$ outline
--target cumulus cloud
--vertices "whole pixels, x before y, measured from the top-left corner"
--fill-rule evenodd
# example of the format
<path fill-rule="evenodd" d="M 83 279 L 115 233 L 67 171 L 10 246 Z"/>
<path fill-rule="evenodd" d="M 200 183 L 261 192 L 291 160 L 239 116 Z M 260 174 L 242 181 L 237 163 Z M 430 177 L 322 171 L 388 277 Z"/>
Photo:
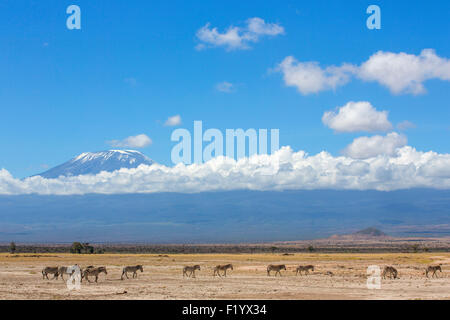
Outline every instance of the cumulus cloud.
<path fill-rule="evenodd" d="M 149 166 L 143 165 L 133 169 L 123 169 L 112 172 L 102 172 L 96 175 L 87 175 L 54 179 L 47 179 L 37 176 L 24 179 L 16 179 L 5 169 L 0 169 L 0 194 L 77 194 L 100 193 L 106 194 L 125 193 L 177 192 L 190 193 L 210 191 L 243 190 L 273 190 L 277 191 L 299 189 L 309 190 L 314 189 L 391 190 L 426 187 L 450 189 L 450 154 L 440 154 L 433 152 L 420 152 L 409 146 L 405 146 L 395 150 L 390 156 L 386 153 L 364 159 L 355 159 L 345 156 L 335 157 L 325 151 L 311 156 L 303 151 L 294 152 L 290 147 L 284 147 L 272 155 L 257 155 L 236 161 L 228 158 L 217 157 L 204 164 L 178 165 L 172 167 L 156 164 Z M 267 167 L 272 168 L 273 175 L 267 175 Z"/>
<path fill-rule="evenodd" d="M 197 31 L 196 36 L 199 43 L 196 47 L 199 50 L 214 47 L 223 47 L 227 50 L 250 49 L 250 43 L 255 43 L 259 41 L 262 36 L 276 36 L 284 33 L 284 28 L 278 24 L 270 23 L 266 23 L 263 19 L 256 17 L 247 20 L 245 26 L 243 27 L 230 26 L 223 32 L 218 31 L 217 27 L 211 28 L 209 23 L 208 23 Z"/>
<path fill-rule="evenodd" d="M 401 52 L 402 53 L 395 53 L 379 51 L 370 57 L 368 61 L 364 62 L 359 68 L 358 75 L 361 79 L 369 81 L 375 81 L 389 88 L 394 94 L 407 93 L 417 94 L 425 92 L 423 82 L 431 79 L 450 80 L 450 59 L 438 57 L 433 49 L 425 49 L 418 56 Z"/>
<path fill-rule="evenodd" d="M 114 140 L 108 141 L 108 145 L 109 143 L 112 147 L 121 148 L 143 148 L 151 144 L 152 140 L 146 135 L 144 134 L 140 134 L 136 136 L 131 136 L 126 138 L 122 140 Z"/>
<path fill-rule="evenodd" d="M 276 70 L 282 73 L 284 81 L 287 86 L 295 86 L 299 92 L 305 95 L 313 93 L 317 93 L 324 90 L 336 89 L 337 87 L 345 84 L 349 81 L 353 66 L 345 64 L 339 67 L 333 66 L 325 68 L 321 68 L 318 62 L 299 62 L 293 56 L 288 56 L 279 64 Z"/>
<path fill-rule="evenodd" d="M 361 137 L 354 139 L 354 141 L 343 150 L 343 154 L 350 157 L 354 159 L 365 159 L 375 157 L 379 155 L 383 155 L 394 156 L 396 153 L 398 148 L 404 147 L 407 143 L 407 138 L 403 135 L 401 135 L 395 132 L 393 132 L 383 136 L 377 135 L 369 137 Z"/>
<path fill-rule="evenodd" d="M 374 81 L 388 88 L 392 93 L 397 94 L 407 93 L 414 94 L 419 94 L 425 92 L 424 82 L 433 79 L 439 79 L 445 81 L 450 81 L 450 59 L 440 57 L 431 49 L 425 49 L 418 55 L 408 54 L 403 52 L 397 53 L 379 51 L 373 55 L 359 66 L 353 64 L 345 63 L 340 66 L 333 66 L 321 67 L 318 62 L 300 62 L 291 56 L 286 57 L 278 66 L 276 70 L 282 73 L 285 84 L 289 86 L 293 86 L 297 88 L 299 92 L 305 95 L 326 90 L 332 90 L 349 82 L 352 77 L 358 78 L 364 81 Z"/>
<path fill-rule="evenodd" d="M 181 116 L 179 115 L 174 115 L 176 116 L 169 117 L 164 124 L 166 126 L 177 126 L 181 124 L 182 123 Z"/>
<path fill-rule="evenodd" d="M 328 111 L 323 114 L 322 121 L 325 125 L 337 132 L 359 132 L 364 131 L 369 132 L 384 131 L 388 131 L 392 129 L 392 125 L 388 120 L 388 111 L 378 111 L 368 102 L 362 101 L 360 102 L 349 102 L 344 106 L 340 107 L 337 111 Z"/>

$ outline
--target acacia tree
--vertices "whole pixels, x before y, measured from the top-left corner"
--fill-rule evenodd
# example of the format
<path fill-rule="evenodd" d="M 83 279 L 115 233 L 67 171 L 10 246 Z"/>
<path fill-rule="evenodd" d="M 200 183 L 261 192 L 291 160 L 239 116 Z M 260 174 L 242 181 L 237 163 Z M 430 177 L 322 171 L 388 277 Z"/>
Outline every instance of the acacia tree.
<path fill-rule="evenodd" d="M 73 242 L 72 247 L 71 245 L 70 252 L 72 253 L 76 253 L 80 254 L 81 253 L 83 249 L 83 245 L 79 242 Z"/>

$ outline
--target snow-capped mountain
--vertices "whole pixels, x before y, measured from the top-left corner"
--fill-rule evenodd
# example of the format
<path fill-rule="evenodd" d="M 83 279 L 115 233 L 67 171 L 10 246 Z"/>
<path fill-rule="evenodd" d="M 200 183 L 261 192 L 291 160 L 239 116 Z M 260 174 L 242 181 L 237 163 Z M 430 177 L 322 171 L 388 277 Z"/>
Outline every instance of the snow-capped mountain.
<path fill-rule="evenodd" d="M 140 152 L 133 150 L 108 150 L 110 151 L 94 152 L 86 152 L 81 154 L 67 162 L 64 163 L 38 175 L 47 178 L 57 178 L 60 176 L 73 176 L 89 174 L 96 174 L 102 171 L 107 171 L 111 172 L 123 168 L 135 168 L 142 164 L 149 165 L 153 164 L 152 160 Z"/>

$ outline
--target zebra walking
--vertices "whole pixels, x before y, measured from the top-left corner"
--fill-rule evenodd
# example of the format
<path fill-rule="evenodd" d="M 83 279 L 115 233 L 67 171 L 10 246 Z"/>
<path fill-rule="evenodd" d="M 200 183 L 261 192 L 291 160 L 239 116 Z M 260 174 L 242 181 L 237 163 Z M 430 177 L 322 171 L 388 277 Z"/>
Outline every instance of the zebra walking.
<path fill-rule="evenodd" d="M 397 279 L 398 277 L 398 273 L 396 269 L 394 267 L 390 266 L 386 266 L 383 271 L 382 274 L 383 279 L 386 279 L 386 276 L 389 276 L 389 278 Z"/>
<path fill-rule="evenodd" d="M 43 279 L 47 278 L 49 281 L 48 274 L 53 274 L 54 277 L 51 279 L 58 279 L 59 273 L 59 268 L 57 267 L 45 267 L 42 271 Z"/>
<path fill-rule="evenodd" d="M 299 272 L 301 276 L 304 271 L 306 275 L 309 274 L 309 270 L 314 271 L 314 266 L 312 265 L 308 265 L 304 266 L 298 266 L 296 269 L 296 274 L 297 276 Z"/>
<path fill-rule="evenodd" d="M 141 265 L 138 265 L 134 266 L 127 266 L 123 268 L 123 271 L 121 276 L 121 280 L 123 280 L 123 276 L 125 275 L 127 279 L 129 279 L 127 273 L 132 272 L 133 274 L 133 278 L 137 277 L 137 272 L 139 269 L 142 273 L 143 271 L 143 266 Z"/>
<path fill-rule="evenodd" d="M 223 274 L 226 278 L 226 273 L 228 268 L 229 269 L 233 270 L 233 265 L 231 264 L 227 264 L 225 265 L 217 265 L 214 269 L 214 276 L 216 276 L 216 273 L 221 278 L 220 271 L 223 271 Z"/>
<path fill-rule="evenodd" d="M 267 275 L 270 276 L 270 272 L 273 271 L 275 271 L 275 275 L 276 277 L 277 273 L 281 276 L 281 270 L 286 270 L 286 266 L 283 264 L 281 265 L 268 265 L 267 270 Z"/>
<path fill-rule="evenodd" d="M 183 269 L 183 279 L 186 276 L 195 278 L 195 271 L 198 270 L 200 271 L 200 265 L 196 265 L 192 266 L 185 266 Z M 189 275 L 188 273 L 189 271 Z"/>
<path fill-rule="evenodd" d="M 101 273 L 105 273 L 106 276 L 107 272 L 106 267 L 98 267 L 96 268 L 86 268 L 83 272 L 83 276 L 90 284 L 89 276 L 93 276 L 95 277 L 95 281 L 97 284 L 99 274 Z"/>
<path fill-rule="evenodd" d="M 432 278 L 436 276 L 437 277 L 438 277 L 436 273 L 439 270 L 442 274 L 442 270 L 440 265 L 436 265 L 438 266 L 428 266 L 425 272 L 426 274 L 427 279 L 428 277 L 428 275 L 431 271 L 432 273 Z"/>

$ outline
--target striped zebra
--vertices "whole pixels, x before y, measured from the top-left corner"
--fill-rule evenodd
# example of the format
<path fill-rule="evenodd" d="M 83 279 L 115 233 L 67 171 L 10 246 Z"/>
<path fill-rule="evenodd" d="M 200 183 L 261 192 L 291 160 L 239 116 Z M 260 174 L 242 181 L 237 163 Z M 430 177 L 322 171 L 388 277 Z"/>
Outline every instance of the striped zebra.
<path fill-rule="evenodd" d="M 223 274 L 226 278 L 226 273 L 228 268 L 229 269 L 233 270 L 233 265 L 231 264 L 227 264 L 225 265 L 217 265 L 214 269 L 214 276 L 216 276 L 216 273 L 221 278 L 220 271 L 223 271 Z"/>
<path fill-rule="evenodd" d="M 132 272 L 133 274 L 133 278 L 137 277 L 137 272 L 139 269 L 142 273 L 143 271 L 143 266 L 141 265 L 138 265 L 134 266 L 127 266 L 123 268 L 123 271 L 121 276 L 121 280 L 123 280 L 123 276 L 125 275 L 127 279 L 129 279 L 127 273 Z"/>
<path fill-rule="evenodd" d="M 270 271 L 275 271 L 275 275 L 276 277 L 277 273 L 281 276 L 281 270 L 286 270 L 286 266 L 283 264 L 281 265 L 268 265 L 267 270 L 267 275 L 270 276 Z"/>
<path fill-rule="evenodd" d="M 93 269 L 96 267 L 91 265 L 86 267 L 83 269 L 84 268 L 80 268 L 81 276 L 81 283 L 83 278 L 84 278 L 85 270 L 89 269 Z"/>
<path fill-rule="evenodd" d="M 185 266 L 183 269 L 183 277 L 188 276 L 186 277 L 191 277 L 195 278 L 195 271 L 198 270 L 200 271 L 200 265 L 196 265 L 192 266 Z M 189 275 L 188 273 L 189 271 Z"/>
<path fill-rule="evenodd" d="M 314 266 L 312 265 L 308 265 L 304 266 L 298 266 L 296 269 L 296 274 L 297 276 L 299 272 L 301 276 L 303 271 L 304 272 L 306 273 L 304 274 L 309 274 L 309 270 L 314 271 Z"/>
<path fill-rule="evenodd" d="M 436 273 L 439 270 L 442 274 L 442 270 L 440 265 L 436 265 L 438 266 L 428 266 L 425 272 L 426 274 L 427 279 L 428 277 L 428 275 L 431 271 L 432 273 L 432 277 L 438 277 Z"/>
<path fill-rule="evenodd" d="M 42 271 L 43 279 L 47 278 L 49 281 L 48 274 L 52 274 L 54 275 L 53 279 L 58 279 L 59 273 L 59 268 L 57 267 L 45 267 Z"/>
<path fill-rule="evenodd" d="M 386 276 L 389 276 L 389 278 L 397 279 L 398 277 L 398 273 L 396 269 L 394 267 L 390 266 L 386 266 L 383 270 L 382 275 L 383 279 L 386 279 Z"/>
<path fill-rule="evenodd" d="M 86 268 L 83 272 L 82 274 L 85 279 L 90 283 L 89 276 L 95 276 L 95 281 L 97 284 L 99 274 L 102 273 L 108 274 L 107 273 L 106 267 L 97 267 L 95 268 Z"/>

